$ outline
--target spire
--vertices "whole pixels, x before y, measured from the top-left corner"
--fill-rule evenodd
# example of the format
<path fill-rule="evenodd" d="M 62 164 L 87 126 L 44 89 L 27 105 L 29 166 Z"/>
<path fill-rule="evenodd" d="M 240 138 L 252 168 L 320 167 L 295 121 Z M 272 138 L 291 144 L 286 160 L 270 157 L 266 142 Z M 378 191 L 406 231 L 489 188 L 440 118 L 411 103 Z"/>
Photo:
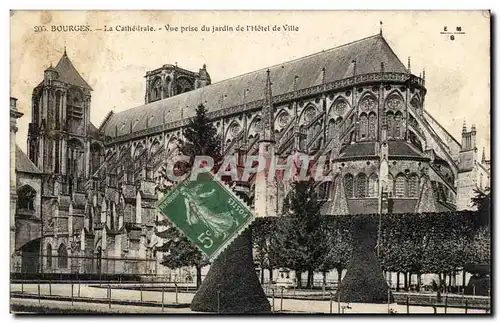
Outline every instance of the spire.
<path fill-rule="evenodd" d="M 466 121 L 464 120 L 463 124 L 462 133 L 466 133 L 467 131 L 466 125 Z"/>
<path fill-rule="evenodd" d="M 486 159 L 485 156 L 485 147 L 483 147 L 482 154 L 482 164 L 485 164 Z"/>
<path fill-rule="evenodd" d="M 380 34 L 382 37 L 383 33 L 383 23 L 384 22 L 380 21 Z"/>
<path fill-rule="evenodd" d="M 425 79 L 425 69 L 424 67 L 422 74 L 422 77 L 424 81 Z"/>
<path fill-rule="evenodd" d="M 67 56 L 66 45 L 64 47 L 64 51 L 63 55 L 66 56 Z"/>
<path fill-rule="evenodd" d="M 262 140 L 267 141 L 274 141 L 274 126 L 273 109 L 272 96 L 272 92 L 271 85 L 272 87 L 269 68 L 267 71 L 265 90 L 264 97 L 264 104 L 262 112 L 263 124 L 262 131 L 264 132 L 261 136 Z"/>

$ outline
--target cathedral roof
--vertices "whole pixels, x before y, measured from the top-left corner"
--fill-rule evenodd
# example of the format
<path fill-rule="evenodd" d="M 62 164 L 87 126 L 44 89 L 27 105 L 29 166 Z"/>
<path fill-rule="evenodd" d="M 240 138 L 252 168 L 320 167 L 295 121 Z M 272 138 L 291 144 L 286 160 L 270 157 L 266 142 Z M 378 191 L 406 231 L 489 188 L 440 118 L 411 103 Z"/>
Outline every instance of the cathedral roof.
<path fill-rule="evenodd" d="M 106 135 L 113 137 L 135 132 L 181 119 L 181 115 L 185 118 L 194 117 L 196 106 L 202 103 L 211 112 L 264 99 L 266 79 L 266 70 L 269 69 L 273 86 L 272 90 L 274 96 L 280 95 L 294 91 L 294 82 L 296 91 L 322 84 L 323 80 L 323 69 L 325 69 L 324 82 L 336 81 L 352 75 L 352 62 L 356 59 L 356 75 L 379 72 L 382 61 L 386 72 L 407 73 L 406 69 L 382 36 L 378 34 L 360 40 L 307 56 L 221 81 L 204 87 L 168 98 L 137 107 L 111 115 L 102 128 Z"/>
<path fill-rule="evenodd" d="M 21 149 L 17 144 L 16 146 L 16 153 L 15 170 L 18 172 L 40 174 L 42 173 L 33 163 L 28 157 Z"/>
<path fill-rule="evenodd" d="M 73 65 L 65 51 L 63 55 L 54 69 L 58 72 L 58 80 L 65 83 L 77 86 L 88 89 L 89 90 L 93 90 L 88 84 L 82 77 Z"/>
<path fill-rule="evenodd" d="M 370 156 L 374 156 L 375 154 L 375 142 L 361 142 L 357 143 L 354 143 L 347 146 L 341 151 L 339 158 L 348 157 Z"/>
<path fill-rule="evenodd" d="M 400 156 L 417 157 L 421 157 L 424 155 L 421 153 L 415 148 L 410 144 L 404 141 L 393 140 L 389 140 L 388 143 L 388 150 L 389 156 Z"/>

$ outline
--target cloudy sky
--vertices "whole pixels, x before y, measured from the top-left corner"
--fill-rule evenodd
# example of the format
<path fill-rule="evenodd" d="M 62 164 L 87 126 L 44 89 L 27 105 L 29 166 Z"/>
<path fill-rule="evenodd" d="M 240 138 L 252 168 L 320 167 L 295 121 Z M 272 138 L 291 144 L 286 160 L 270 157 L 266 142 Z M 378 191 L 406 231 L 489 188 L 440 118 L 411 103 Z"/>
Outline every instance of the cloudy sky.
<path fill-rule="evenodd" d="M 463 122 L 477 125 L 478 148 L 486 147 L 486 153 L 489 158 L 490 130 L 490 55 L 489 13 L 477 11 L 288 11 L 227 11 L 211 12 L 182 11 L 174 12 L 144 11 L 74 11 L 68 12 L 16 11 L 11 17 L 11 95 L 18 98 L 18 107 L 26 115 L 18 121 L 19 129 L 17 141 L 21 148 L 26 151 L 26 134 L 31 115 L 31 91 L 43 78 L 43 72 L 49 65 L 58 63 L 66 45 L 68 56 L 92 88 L 91 121 L 98 127 L 109 110 L 122 111 L 144 103 L 145 72 L 159 67 L 164 64 L 175 64 L 195 72 L 205 63 L 214 82 L 334 47 L 378 33 L 382 20 L 384 37 L 404 64 L 410 55 L 412 72 L 418 75 L 425 67 L 427 92 L 425 107 L 459 142 Z M 108 32 L 95 30 L 119 25 L 163 27 L 167 25 L 182 27 L 256 25 L 295 25 L 299 31 L 282 32 L 166 32 Z M 92 32 L 50 32 L 52 25 L 90 25 Z M 465 34 L 459 35 L 452 42 L 447 35 L 440 34 L 445 26 L 452 32 L 459 26 Z M 35 26 L 46 26 L 47 32 L 34 32 Z"/>

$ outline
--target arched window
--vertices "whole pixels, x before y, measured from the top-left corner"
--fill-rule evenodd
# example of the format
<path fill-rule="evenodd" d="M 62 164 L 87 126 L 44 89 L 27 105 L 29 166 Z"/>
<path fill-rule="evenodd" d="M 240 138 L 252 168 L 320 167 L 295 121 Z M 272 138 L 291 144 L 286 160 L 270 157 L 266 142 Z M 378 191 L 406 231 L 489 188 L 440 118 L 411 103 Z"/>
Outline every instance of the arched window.
<path fill-rule="evenodd" d="M 34 203 L 36 195 L 36 191 L 30 186 L 28 185 L 24 185 L 26 186 L 21 187 L 17 193 L 18 197 L 17 206 L 20 209 L 22 209 L 34 211 Z"/>
<path fill-rule="evenodd" d="M 342 120 L 343 120 L 342 117 L 338 117 L 335 122 L 336 132 L 337 130 L 339 132 L 339 136 L 345 129 L 342 127 L 346 124 L 344 123 L 343 125 Z"/>
<path fill-rule="evenodd" d="M 360 173 L 357 177 L 356 182 L 356 197 L 359 198 L 363 198 L 367 196 L 367 178 L 365 174 L 364 173 Z"/>
<path fill-rule="evenodd" d="M 64 244 L 61 244 L 59 248 L 58 249 L 58 267 L 61 268 L 67 268 L 68 264 L 68 255 L 66 247 Z"/>
<path fill-rule="evenodd" d="M 368 118 L 366 114 L 364 113 L 363 112 L 360 116 L 359 127 L 360 127 L 359 131 L 361 140 L 365 140 L 368 136 Z"/>
<path fill-rule="evenodd" d="M 161 99 L 162 86 L 161 85 L 161 79 L 157 78 L 159 79 L 155 80 L 153 87 L 153 95 L 152 100 L 155 101 Z"/>
<path fill-rule="evenodd" d="M 419 179 L 417 175 L 416 174 L 412 174 L 409 179 L 408 184 L 408 197 L 412 198 L 416 198 L 418 197 L 419 183 Z"/>
<path fill-rule="evenodd" d="M 50 268 L 52 267 L 52 246 L 49 244 L 48 244 L 46 249 L 47 259 L 47 267 Z"/>
<path fill-rule="evenodd" d="M 368 135 L 369 139 L 373 140 L 376 139 L 376 124 L 377 120 L 376 118 L 376 114 L 372 112 L 370 112 L 368 119 Z"/>
<path fill-rule="evenodd" d="M 396 177 L 395 184 L 395 197 L 399 198 L 403 198 L 406 197 L 406 179 L 405 175 L 401 174 L 400 174 Z"/>
<path fill-rule="evenodd" d="M 368 181 L 368 196 L 371 197 L 377 197 L 378 195 L 378 178 L 376 174 L 371 174 Z"/>
<path fill-rule="evenodd" d="M 402 132 L 402 114 L 399 110 L 397 113 L 396 111 L 394 122 L 394 138 L 401 138 L 403 137 Z"/>
<path fill-rule="evenodd" d="M 349 174 L 346 174 L 344 178 L 344 187 L 347 198 L 352 198 L 353 196 L 354 191 L 353 190 L 353 181 L 354 183 L 353 175 Z"/>
<path fill-rule="evenodd" d="M 332 139 L 335 131 L 336 131 L 335 126 L 335 121 L 334 119 L 330 119 L 328 125 L 328 138 Z"/>
<path fill-rule="evenodd" d="M 387 122 L 387 137 L 389 138 L 393 138 L 394 124 L 394 114 L 390 111 L 388 111 L 386 116 Z"/>

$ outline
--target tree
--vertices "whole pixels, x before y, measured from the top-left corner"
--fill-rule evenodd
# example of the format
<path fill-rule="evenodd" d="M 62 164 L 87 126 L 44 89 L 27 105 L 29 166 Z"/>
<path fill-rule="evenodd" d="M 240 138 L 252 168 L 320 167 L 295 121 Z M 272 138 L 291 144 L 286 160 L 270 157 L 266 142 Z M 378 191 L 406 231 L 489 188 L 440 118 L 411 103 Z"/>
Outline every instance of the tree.
<path fill-rule="evenodd" d="M 177 148 L 183 155 L 187 156 L 191 159 L 188 164 L 183 164 L 175 165 L 175 172 L 177 176 L 190 171 L 193 166 L 194 160 L 197 155 L 211 156 L 214 160 L 214 169 L 216 170 L 221 161 L 221 141 L 217 133 L 215 128 L 206 114 L 206 110 L 203 105 L 199 105 L 196 110 L 196 114 L 194 118 L 190 119 L 188 125 L 183 131 L 184 141 L 180 142 Z M 156 235 L 164 239 L 165 243 L 156 250 L 166 253 L 161 263 L 169 268 L 173 269 L 190 266 L 195 266 L 197 274 L 197 289 L 201 284 L 201 271 L 202 267 L 208 264 L 200 250 L 182 233 L 173 226 L 168 227 L 169 221 L 156 223 L 165 225 L 169 228 L 160 232 L 156 232 Z M 171 188 L 165 184 L 170 181 L 164 168 L 160 174 L 161 179 L 157 188 L 161 192 L 166 193 Z"/>
<path fill-rule="evenodd" d="M 349 262 L 346 274 L 339 287 L 337 293 L 337 299 L 343 302 L 378 303 L 386 303 L 394 300 L 381 269 L 380 263 L 375 253 L 378 227 L 378 216 L 370 215 L 357 215 L 353 218 L 351 226 L 352 246 L 352 256 Z"/>
<path fill-rule="evenodd" d="M 338 282 L 340 283 L 342 277 L 342 273 L 348 265 L 352 251 L 352 244 L 350 230 L 349 232 L 351 216 L 338 216 L 332 217 L 334 221 L 328 221 L 333 223 L 327 226 L 328 237 L 327 244 L 328 248 L 327 252 L 319 269 L 325 273 L 332 269 L 336 269 L 338 276 Z"/>
<path fill-rule="evenodd" d="M 491 192 L 489 188 L 486 188 L 484 192 L 480 190 L 476 189 L 474 190 L 475 196 L 472 197 L 472 204 L 477 208 L 476 215 L 474 223 L 476 228 L 488 226 L 489 228 L 491 221 Z"/>
<path fill-rule="evenodd" d="M 252 225 L 252 231 L 254 251 L 254 257 L 257 263 L 259 263 L 261 270 L 261 283 L 264 283 L 264 269 L 268 269 L 270 274 L 270 280 L 272 280 L 272 270 L 278 266 L 278 260 L 279 250 L 276 246 L 276 218 L 270 217 L 265 218 L 258 218 Z"/>
<path fill-rule="evenodd" d="M 292 184 L 292 190 L 284 200 L 283 211 L 284 216 L 279 219 L 278 224 L 278 241 L 281 252 L 280 262 L 283 266 L 298 272 L 297 286 L 301 288 L 301 281 L 300 274 L 306 270 L 308 273 L 307 287 L 311 287 L 314 270 L 318 269 L 322 263 L 327 251 L 327 237 L 324 219 L 320 214 L 320 210 L 321 204 L 318 200 L 314 182 L 312 181 L 300 181 Z"/>
<path fill-rule="evenodd" d="M 159 247 L 157 250 L 165 253 L 161 262 L 164 265 L 169 268 L 174 269 L 185 267 L 196 267 L 196 287 L 199 288 L 201 284 L 201 273 L 202 267 L 208 264 L 208 262 L 197 247 L 184 235 L 176 228 L 170 225 L 166 230 L 160 232 L 156 231 L 155 234 L 165 240 L 163 246 Z M 158 226 L 171 224 L 166 220 L 157 222 Z"/>

